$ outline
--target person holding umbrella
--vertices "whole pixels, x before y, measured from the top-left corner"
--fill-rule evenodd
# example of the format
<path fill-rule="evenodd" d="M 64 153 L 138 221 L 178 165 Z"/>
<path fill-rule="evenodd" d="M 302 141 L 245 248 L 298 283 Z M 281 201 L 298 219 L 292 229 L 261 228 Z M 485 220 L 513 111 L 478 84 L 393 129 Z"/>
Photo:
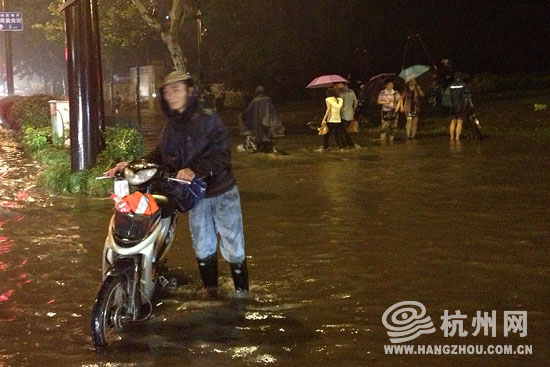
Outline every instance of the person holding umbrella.
<path fill-rule="evenodd" d="M 398 116 L 397 112 L 402 108 L 402 99 L 400 94 L 394 88 L 393 79 L 388 78 L 384 82 L 385 88 L 381 90 L 378 96 L 378 104 L 382 106 L 381 117 L 381 125 L 380 129 L 381 133 L 380 139 L 384 142 L 388 136 L 390 141 L 393 141 L 398 122 Z"/>
<path fill-rule="evenodd" d="M 326 127 L 328 131 L 324 134 L 323 147 L 318 150 L 323 151 L 329 148 L 329 139 L 333 132 L 334 133 L 336 141 L 340 149 L 343 149 L 345 145 L 345 125 L 342 123 L 341 112 L 343 104 L 343 99 L 339 97 L 338 93 L 334 85 L 341 83 L 349 83 L 348 80 L 336 74 L 326 75 L 320 76 L 311 81 L 306 88 L 324 88 L 328 87 L 326 101 L 326 111 L 322 121 L 322 127 Z"/>
<path fill-rule="evenodd" d="M 418 123 L 420 110 L 421 98 L 424 97 L 424 93 L 421 88 L 416 82 L 416 79 L 412 78 L 408 81 L 404 94 L 402 111 L 405 113 L 407 120 L 406 127 L 407 139 L 415 139 Z"/>

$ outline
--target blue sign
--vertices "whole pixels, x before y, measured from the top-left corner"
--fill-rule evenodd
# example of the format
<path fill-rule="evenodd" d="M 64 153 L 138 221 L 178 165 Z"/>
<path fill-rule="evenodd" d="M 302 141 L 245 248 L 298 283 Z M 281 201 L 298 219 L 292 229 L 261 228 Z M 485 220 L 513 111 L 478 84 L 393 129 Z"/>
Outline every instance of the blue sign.
<path fill-rule="evenodd" d="M 22 12 L 0 12 L 0 31 L 23 31 L 23 17 Z"/>

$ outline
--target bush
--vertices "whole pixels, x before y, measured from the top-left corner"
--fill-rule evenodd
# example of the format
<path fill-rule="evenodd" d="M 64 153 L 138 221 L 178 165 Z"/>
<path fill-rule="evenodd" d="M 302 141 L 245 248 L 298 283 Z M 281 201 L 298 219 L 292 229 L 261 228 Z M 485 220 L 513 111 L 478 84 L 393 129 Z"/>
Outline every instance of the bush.
<path fill-rule="evenodd" d="M 25 150 L 32 154 L 47 147 L 52 141 L 52 129 L 49 127 L 36 128 L 34 127 L 25 127 L 22 136 L 21 141 L 23 146 Z"/>
<path fill-rule="evenodd" d="M 43 173 L 40 180 L 41 184 L 50 189 L 53 193 L 60 194 L 86 193 L 95 196 L 106 195 L 112 188 L 112 181 L 95 179 L 111 166 L 121 161 L 130 161 L 140 158 L 144 153 L 142 136 L 134 120 L 125 118 L 116 118 L 110 121 L 110 127 L 104 133 L 106 146 L 105 150 L 99 154 L 96 165 L 88 170 L 72 173 L 70 150 L 62 145 L 53 144 L 54 140 L 50 120 L 49 101 L 52 97 L 45 95 L 38 95 L 30 97 L 11 96 L 0 100 L 0 117 L 7 127 L 17 131 L 22 130 L 20 136 L 21 142 L 27 153 L 41 164 L 43 168 Z"/>
<path fill-rule="evenodd" d="M 38 128 L 51 126 L 50 107 L 49 102 L 53 97 L 46 95 L 33 95 L 35 96 L 25 97 L 17 101 L 13 107 L 13 111 L 15 118 L 15 126 L 11 126 L 13 130 L 19 130 L 22 126 L 27 127 L 33 127 Z"/>
<path fill-rule="evenodd" d="M 125 127 L 117 128 L 111 128 L 106 131 L 106 148 L 98 157 L 96 165 L 90 169 L 71 173 L 71 159 L 70 150 L 65 147 L 52 145 L 52 133 L 49 127 L 41 128 L 27 127 L 23 130 L 22 139 L 23 145 L 27 152 L 43 166 L 43 172 L 40 183 L 56 194 L 86 194 L 92 196 L 104 196 L 112 190 L 113 184 L 111 180 L 96 180 L 96 177 L 100 176 L 112 165 L 121 161 L 130 161 L 140 158 L 143 154 L 143 147 L 141 135 L 137 130 Z"/>
<path fill-rule="evenodd" d="M 137 129 L 126 127 L 113 127 L 115 128 L 110 128 L 105 131 L 105 149 L 98 158 L 98 162 L 101 162 L 102 165 L 110 166 L 122 161 L 131 161 L 140 158 L 144 153 L 143 142 L 141 133 Z"/>
<path fill-rule="evenodd" d="M 18 96 L 9 96 L 0 100 L 0 118 L 4 126 L 9 129 L 13 129 L 16 124 L 16 118 L 13 113 L 14 105 L 24 97 Z"/>
<path fill-rule="evenodd" d="M 124 116 L 115 116 L 114 115 L 106 117 L 106 126 L 109 127 L 127 127 L 132 128 L 138 130 L 140 130 L 139 122 L 136 120 L 132 118 Z"/>

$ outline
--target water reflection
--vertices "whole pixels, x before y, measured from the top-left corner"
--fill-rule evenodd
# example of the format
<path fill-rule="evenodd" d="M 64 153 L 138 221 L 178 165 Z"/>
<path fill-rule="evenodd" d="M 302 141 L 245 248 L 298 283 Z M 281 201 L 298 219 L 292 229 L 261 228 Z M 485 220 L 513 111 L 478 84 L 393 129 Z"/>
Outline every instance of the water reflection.
<path fill-rule="evenodd" d="M 58 366 L 215 366 L 269 365 L 286 366 L 433 365 L 433 359 L 388 358 L 382 352 L 388 336 L 380 321 L 384 310 L 395 302 L 408 299 L 421 301 L 432 311 L 456 307 L 467 313 L 482 310 L 525 309 L 529 311 L 529 341 L 537 353 L 528 361 L 530 365 L 547 365 L 549 320 L 547 308 L 550 280 L 547 270 L 550 236 L 547 157 L 548 145 L 511 141 L 465 142 L 458 149 L 444 138 L 380 146 L 370 141 L 357 141 L 368 147 L 347 152 L 314 153 L 318 138 L 292 137 L 281 143 L 281 149 L 293 153 L 289 156 L 235 155 L 235 167 L 242 194 L 248 258 L 254 299 L 242 303 L 228 297 L 232 287 L 227 264 L 220 262 L 222 297 L 216 301 L 201 298 L 198 291 L 200 283 L 184 217 L 180 222 L 169 264 L 180 284 L 175 291 L 160 293 L 151 320 L 134 325 L 123 338 L 108 349 L 94 351 L 89 334 L 90 309 L 100 280 L 101 253 L 112 206 L 108 200 L 54 198 L 56 206 L 44 205 L 51 199 L 18 183 L 26 173 L 5 167 L 19 167 L 22 157 L 15 151 L 0 155 L 0 201 L 0 247 L 0 287 L 1 365 Z M 463 365 L 482 364 L 492 366 L 515 364 L 517 358 L 481 358 L 475 359 L 442 359 L 441 365 Z M 508 341 L 495 338 L 494 344 Z"/>

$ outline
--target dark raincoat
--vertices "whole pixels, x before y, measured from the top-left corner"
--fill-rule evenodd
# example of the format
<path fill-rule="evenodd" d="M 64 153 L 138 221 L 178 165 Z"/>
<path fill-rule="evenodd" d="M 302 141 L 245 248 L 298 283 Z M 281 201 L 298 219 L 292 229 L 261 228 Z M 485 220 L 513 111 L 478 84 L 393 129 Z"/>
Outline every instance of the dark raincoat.
<path fill-rule="evenodd" d="M 198 102 L 198 88 L 195 87 L 186 110 L 181 114 L 171 110 L 161 94 L 161 106 L 167 117 L 167 123 L 162 132 L 159 145 L 149 154 L 144 158 L 169 168 L 174 173 L 185 168 L 189 168 L 194 171 L 197 177 L 203 178 L 207 184 L 206 197 L 212 197 L 220 195 L 230 190 L 236 183 L 232 169 L 231 162 L 230 141 L 228 132 L 216 113 L 200 109 Z"/>
<path fill-rule="evenodd" d="M 279 120 L 273 103 L 270 97 L 266 96 L 264 89 L 262 86 L 256 88 L 255 97 L 250 103 L 242 115 L 243 123 L 243 133 L 253 134 L 259 144 L 270 142 L 272 138 L 283 137 L 285 133 L 285 128 Z"/>
<path fill-rule="evenodd" d="M 450 96 L 451 112 L 454 114 L 462 113 L 467 111 L 471 97 L 471 93 L 467 85 L 462 81 L 455 81 L 449 86 L 450 92 Z"/>

